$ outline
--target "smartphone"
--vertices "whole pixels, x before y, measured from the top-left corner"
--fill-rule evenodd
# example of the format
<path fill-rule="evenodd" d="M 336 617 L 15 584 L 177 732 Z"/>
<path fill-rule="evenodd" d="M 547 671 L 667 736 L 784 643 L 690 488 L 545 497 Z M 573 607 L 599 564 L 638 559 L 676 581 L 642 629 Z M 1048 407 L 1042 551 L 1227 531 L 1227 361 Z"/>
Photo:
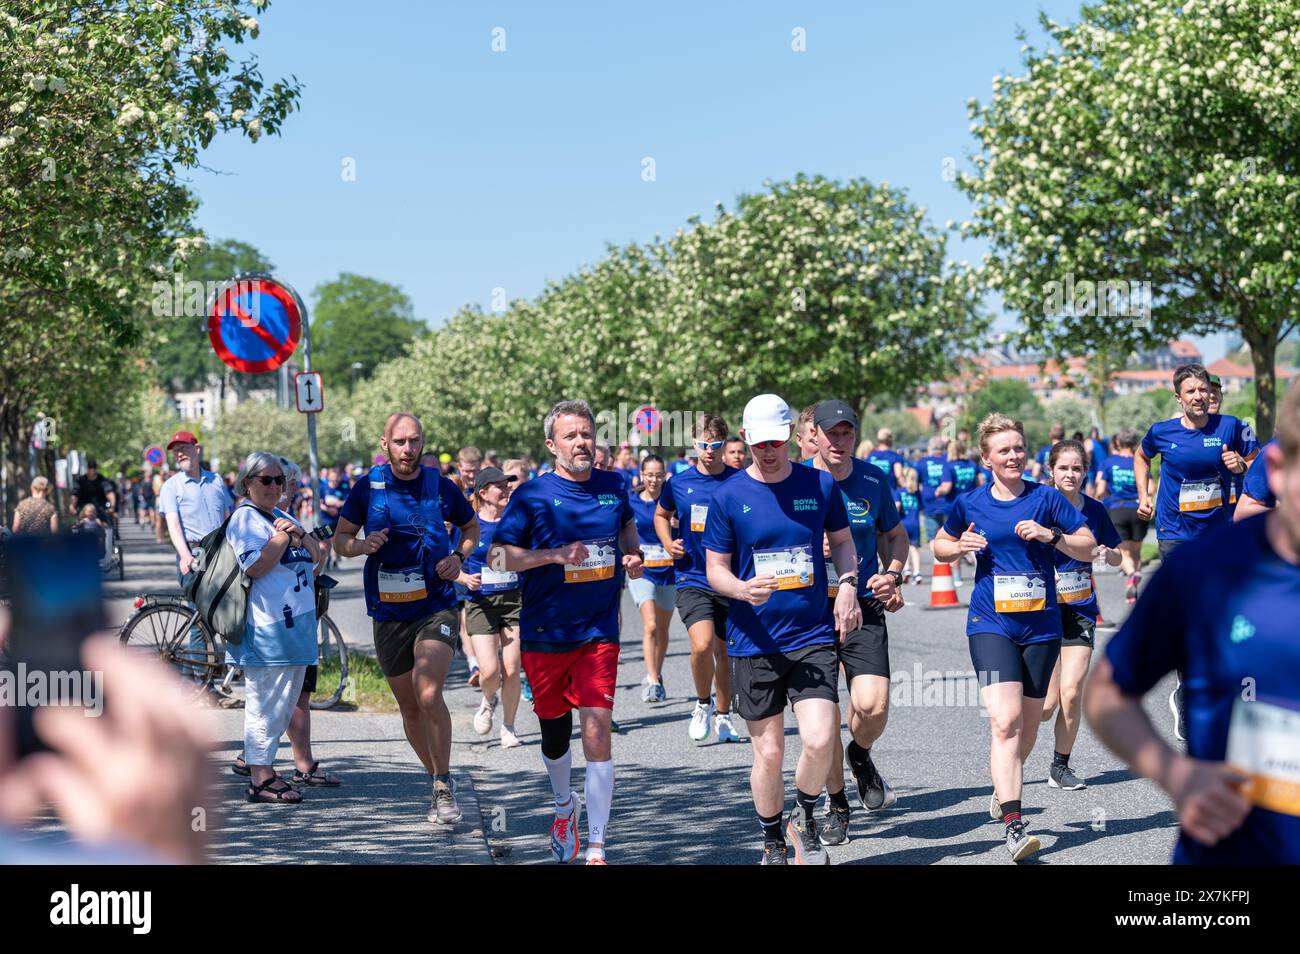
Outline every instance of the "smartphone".
<path fill-rule="evenodd" d="M 10 603 L 11 624 L 4 666 L 16 689 L 21 680 L 23 690 L 16 695 L 14 727 L 17 732 L 17 757 L 48 749 L 36 734 L 32 718 L 39 705 L 55 702 L 70 704 L 78 700 L 61 698 L 64 694 L 76 692 L 83 701 L 88 688 L 94 684 L 94 676 L 86 671 L 80 655 L 85 638 L 105 626 L 101 573 L 97 541 L 86 534 L 14 536 L 4 543 L 3 584 Z"/>

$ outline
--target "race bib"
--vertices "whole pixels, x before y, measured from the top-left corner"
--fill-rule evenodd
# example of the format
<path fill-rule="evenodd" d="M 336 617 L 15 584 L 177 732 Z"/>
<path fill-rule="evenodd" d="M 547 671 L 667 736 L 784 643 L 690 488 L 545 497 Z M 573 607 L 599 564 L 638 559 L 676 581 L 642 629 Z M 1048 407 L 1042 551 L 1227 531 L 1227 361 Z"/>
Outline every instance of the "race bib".
<path fill-rule="evenodd" d="M 1047 588 L 1045 578 L 1040 574 L 994 576 L 994 595 L 995 611 L 999 613 L 1010 613 L 1040 611 L 1045 609 Z"/>
<path fill-rule="evenodd" d="M 1222 487 L 1220 482 L 1216 480 L 1208 481 L 1193 481 L 1189 480 L 1182 483 L 1179 490 L 1179 511 L 1184 512 L 1207 511 L 1222 506 Z"/>
<path fill-rule="evenodd" d="M 690 529 L 694 532 L 704 532 L 705 528 L 708 509 L 708 505 L 697 505 L 691 505 L 690 524 Z"/>
<path fill-rule="evenodd" d="M 1059 603 L 1075 603 L 1088 601 L 1092 595 L 1092 582 L 1090 570 L 1070 570 L 1057 572 L 1057 596 Z"/>
<path fill-rule="evenodd" d="M 753 554 L 755 576 L 772 576 L 776 578 L 780 590 L 810 587 L 814 580 L 815 573 L 811 547 L 807 545 L 755 550 Z"/>
<path fill-rule="evenodd" d="M 826 562 L 828 597 L 834 599 L 837 595 L 839 589 L 838 574 L 835 568 L 833 561 L 828 559 Z"/>
<path fill-rule="evenodd" d="M 513 571 L 494 571 L 485 564 L 480 573 L 480 592 L 486 594 L 503 592 L 517 588 L 518 584 L 518 573 Z"/>
<path fill-rule="evenodd" d="M 584 583 L 612 579 L 615 574 L 615 541 L 613 537 L 581 541 L 588 550 L 588 557 L 579 564 L 564 564 L 564 578 L 566 583 Z"/>
<path fill-rule="evenodd" d="M 641 547 L 644 567 L 649 569 L 670 567 L 674 564 L 672 557 L 662 545 L 643 543 Z"/>
<path fill-rule="evenodd" d="M 421 567 L 415 566 L 403 569 L 387 570 L 380 568 L 378 572 L 378 590 L 380 602 L 387 603 L 402 603 L 423 600 L 427 595 L 425 580 Z"/>
<path fill-rule="evenodd" d="M 1300 712 L 1261 701 L 1247 702 L 1237 697 L 1231 716 L 1225 761 L 1251 778 L 1241 791 L 1253 804 L 1269 810 L 1300 817 Z"/>

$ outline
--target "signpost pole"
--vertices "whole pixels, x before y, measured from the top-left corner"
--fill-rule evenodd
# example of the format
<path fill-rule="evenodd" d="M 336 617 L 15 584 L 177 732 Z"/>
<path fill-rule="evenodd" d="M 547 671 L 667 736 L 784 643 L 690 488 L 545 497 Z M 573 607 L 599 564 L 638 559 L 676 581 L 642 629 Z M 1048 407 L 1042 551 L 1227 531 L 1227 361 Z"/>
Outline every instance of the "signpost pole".
<path fill-rule="evenodd" d="M 315 522 L 318 527 L 321 523 L 321 495 L 318 475 L 319 471 L 318 456 L 316 414 L 307 414 L 308 441 L 310 474 L 309 475 L 309 486 L 313 489 L 312 497 Z M 311 346 L 310 325 L 307 306 L 299 299 L 299 307 L 301 311 L 304 350 L 303 355 L 303 372 L 311 372 Z"/>

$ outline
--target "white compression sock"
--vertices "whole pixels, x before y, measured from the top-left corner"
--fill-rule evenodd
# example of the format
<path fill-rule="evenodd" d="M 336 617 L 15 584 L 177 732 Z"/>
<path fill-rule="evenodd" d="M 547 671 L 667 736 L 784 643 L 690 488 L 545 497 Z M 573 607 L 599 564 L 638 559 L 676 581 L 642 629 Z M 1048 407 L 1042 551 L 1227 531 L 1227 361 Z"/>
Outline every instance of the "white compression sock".
<path fill-rule="evenodd" d="M 586 765 L 585 784 L 585 800 L 588 822 L 589 844 L 604 844 L 606 837 L 606 830 L 611 810 L 614 782 L 614 768 L 612 760 L 597 762 L 589 760 Z M 593 857 L 589 851 L 588 857 Z"/>
<path fill-rule="evenodd" d="M 543 759 L 551 785 L 557 807 L 567 802 L 572 792 L 571 783 L 571 752 L 567 751 L 558 759 L 552 760 L 543 755 Z"/>

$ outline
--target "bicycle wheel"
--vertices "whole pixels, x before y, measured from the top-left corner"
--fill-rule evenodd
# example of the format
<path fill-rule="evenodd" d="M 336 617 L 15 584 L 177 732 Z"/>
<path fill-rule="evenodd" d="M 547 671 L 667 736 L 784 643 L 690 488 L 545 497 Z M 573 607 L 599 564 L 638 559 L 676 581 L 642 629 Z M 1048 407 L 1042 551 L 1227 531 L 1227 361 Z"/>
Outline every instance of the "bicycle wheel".
<path fill-rule="evenodd" d="M 340 630 L 326 613 L 318 622 L 318 662 L 319 670 L 317 690 L 308 703 L 312 709 L 328 709 L 338 703 L 346 687 L 348 675 L 348 665 L 347 648 Z"/>
<path fill-rule="evenodd" d="M 212 635 L 200 624 L 191 622 L 194 617 L 193 607 L 180 603 L 158 603 L 144 608 L 125 623 L 119 639 L 123 645 L 147 655 L 155 656 L 174 670 L 179 677 L 197 689 L 208 688 L 218 677 L 222 668 Z"/>

